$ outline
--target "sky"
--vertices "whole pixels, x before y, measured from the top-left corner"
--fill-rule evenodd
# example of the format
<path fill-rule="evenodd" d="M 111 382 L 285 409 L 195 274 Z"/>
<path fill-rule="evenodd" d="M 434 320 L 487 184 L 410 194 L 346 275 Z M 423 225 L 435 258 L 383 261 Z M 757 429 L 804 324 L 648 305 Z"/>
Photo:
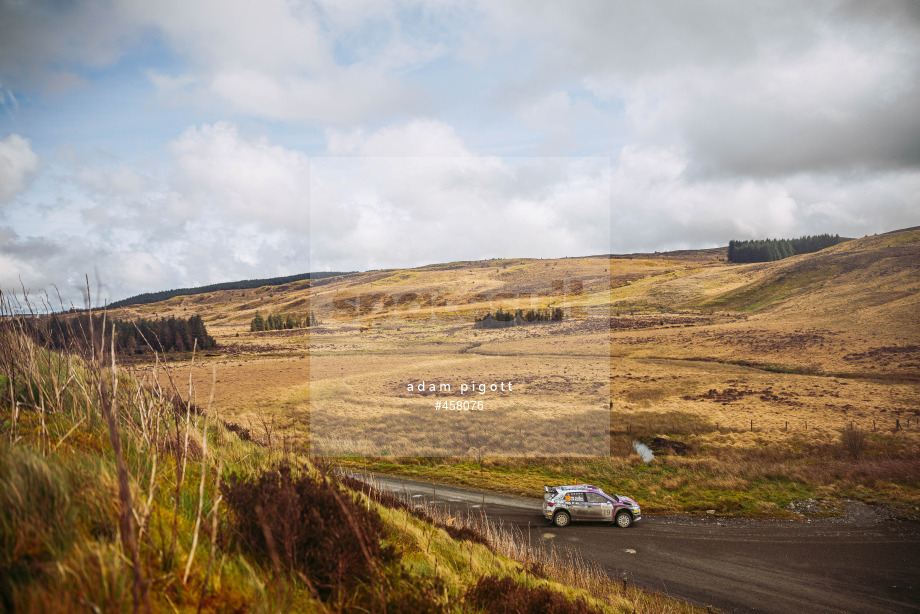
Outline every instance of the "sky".
<path fill-rule="evenodd" d="M 98 300 L 116 300 L 142 292 L 317 271 L 403 267 L 466 259 L 573 256 L 714 247 L 739 239 L 831 234 L 855 237 L 920 225 L 920 4 L 908 0 L 846 1 L 540 1 L 210 0 L 191 2 L 0 0 L 0 291 L 60 293 L 65 304 L 82 305 L 86 275 Z"/>

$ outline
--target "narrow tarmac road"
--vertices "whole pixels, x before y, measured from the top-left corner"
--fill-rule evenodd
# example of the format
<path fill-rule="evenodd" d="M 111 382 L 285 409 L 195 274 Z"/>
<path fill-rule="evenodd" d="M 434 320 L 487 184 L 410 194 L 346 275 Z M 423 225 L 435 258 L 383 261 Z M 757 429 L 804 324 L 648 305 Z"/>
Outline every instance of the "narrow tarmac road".
<path fill-rule="evenodd" d="M 367 479 L 380 488 L 417 501 L 449 506 L 452 513 L 477 512 L 483 507 L 488 518 L 518 527 L 533 540 L 577 548 L 583 557 L 601 564 L 613 578 L 624 577 L 642 587 L 727 612 L 850 612 L 864 614 L 920 611 L 920 525 L 880 520 L 872 508 L 856 503 L 848 504 L 847 514 L 841 518 L 806 521 L 785 521 L 647 516 L 630 529 L 621 529 L 605 523 L 574 524 L 560 530 L 543 519 L 540 501 L 410 481 L 390 476 L 376 475 Z"/>

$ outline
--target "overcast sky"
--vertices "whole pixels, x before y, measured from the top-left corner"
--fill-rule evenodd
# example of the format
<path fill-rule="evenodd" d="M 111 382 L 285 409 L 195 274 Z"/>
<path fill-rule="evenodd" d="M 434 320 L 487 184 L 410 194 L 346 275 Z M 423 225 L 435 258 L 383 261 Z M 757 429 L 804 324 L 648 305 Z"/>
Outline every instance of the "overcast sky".
<path fill-rule="evenodd" d="M 235 1 L 96 1 L 56 2 L 0 0 L 0 289 L 59 287 L 66 301 L 81 302 L 76 288 L 88 273 L 110 301 L 140 292 L 317 270 L 364 269 L 494 257 L 539 257 L 713 247 L 735 238 L 786 237 L 825 232 L 859 236 L 920 224 L 920 3 L 908 1 L 536 2 Z"/>

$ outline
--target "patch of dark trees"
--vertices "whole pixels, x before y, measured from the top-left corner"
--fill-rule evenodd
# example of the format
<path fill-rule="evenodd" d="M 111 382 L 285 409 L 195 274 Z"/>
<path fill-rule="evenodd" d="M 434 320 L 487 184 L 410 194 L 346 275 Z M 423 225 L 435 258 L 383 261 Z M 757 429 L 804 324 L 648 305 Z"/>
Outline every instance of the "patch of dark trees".
<path fill-rule="evenodd" d="M 55 314 L 44 318 L 25 318 L 22 326 L 41 343 L 54 349 L 69 350 L 88 347 L 91 333 L 97 347 L 103 347 L 103 328 L 105 328 L 105 348 L 110 342 L 110 336 L 113 326 L 115 331 L 115 351 L 120 354 L 141 354 L 151 350 L 165 352 L 175 351 L 180 352 L 190 351 L 195 347 L 201 351 L 216 347 L 216 340 L 209 335 L 201 316 L 195 315 L 188 318 L 174 317 L 154 319 L 119 320 L 101 315 L 92 315 L 92 326 L 88 314 L 73 316 L 63 316 Z"/>
<path fill-rule="evenodd" d="M 848 240 L 837 235 L 821 234 L 822 235 L 806 236 L 794 239 L 779 239 L 749 240 L 743 241 L 735 240 L 729 241 L 728 256 L 728 261 L 738 263 L 766 262 L 778 260 L 796 255 L 815 252 Z"/>
<path fill-rule="evenodd" d="M 276 286 L 303 280 L 315 280 L 347 274 L 343 272 L 315 272 L 289 276 L 218 283 L 198 287 L 167 290 L 141 294 L 111 303 L 107 307 L 114 308 L 132 305 L 147 304 L 166 300 L 178 296 L 188 296 L 223 290 L 243 290 L 257 288 L 265 286 Z"/>
<path fill-rule="evenodd" d="M 309 316 L 293 314 L 270 314 L 265 318 L 258 311 L 251 321 L 250 332 L 290 329 L 308 327 L 318 324 L 318 321 L 312 311 Z"/>
<path fill-rule="evenodd" d="M 499 309 L 493 314 L 491 312 L 480 318 L 476 318 L 474 322 L 474 328 L 481 329 L 490 329 L 510 327 L 543 322 L 554 322 L 563 321 L 564 313 L 562 308 L 557 307 L 553 309 L 543 309 L 517 310 L 513 312 Z"/>

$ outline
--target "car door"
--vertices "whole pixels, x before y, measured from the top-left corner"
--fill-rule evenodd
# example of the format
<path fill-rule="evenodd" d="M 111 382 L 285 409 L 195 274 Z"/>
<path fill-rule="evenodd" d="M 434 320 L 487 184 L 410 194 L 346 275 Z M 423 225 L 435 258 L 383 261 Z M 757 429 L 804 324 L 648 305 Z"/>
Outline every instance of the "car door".
<path fill-rule="evenodd" d="M 565 499 L 567 504 L 567 508 L 571 514 L 573 520 L 586 520 L 587 504 L 584 492 L 570 492 L 565 495 Z"/>
<path fill-rule="evenodd" d="M 611 501 L 602 495 L 590 492 L 586 494 L 586 520 L 605 521 L 612 521 L 613 506 Z"/>

